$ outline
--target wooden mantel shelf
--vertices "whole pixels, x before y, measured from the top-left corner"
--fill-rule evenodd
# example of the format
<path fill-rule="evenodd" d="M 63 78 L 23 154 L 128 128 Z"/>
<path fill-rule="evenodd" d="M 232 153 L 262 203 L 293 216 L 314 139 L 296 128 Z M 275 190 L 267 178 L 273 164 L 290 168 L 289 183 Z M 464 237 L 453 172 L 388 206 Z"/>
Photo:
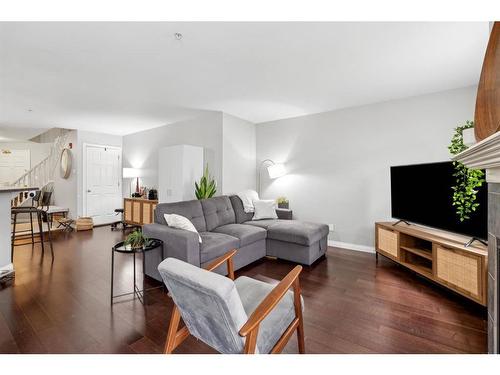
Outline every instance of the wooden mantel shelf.
<path fill-rule="evenodd" d="M 466 150 L 454 156 L 452 160 L 461 162 L 469 168 L 478 169 L 487 169 L 500 168 L 500 131 L 475 144 Z"/>

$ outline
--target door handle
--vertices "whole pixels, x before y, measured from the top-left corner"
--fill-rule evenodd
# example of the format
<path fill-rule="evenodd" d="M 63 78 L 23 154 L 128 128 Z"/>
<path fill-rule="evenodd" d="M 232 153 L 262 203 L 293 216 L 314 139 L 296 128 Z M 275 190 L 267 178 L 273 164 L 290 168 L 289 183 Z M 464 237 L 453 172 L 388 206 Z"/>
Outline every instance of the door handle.
<path fill-rule="evenodd" d="M 86 189 L 88 190 L 86 191 L 90 193 L 92 191 L 90 189 Z"/>

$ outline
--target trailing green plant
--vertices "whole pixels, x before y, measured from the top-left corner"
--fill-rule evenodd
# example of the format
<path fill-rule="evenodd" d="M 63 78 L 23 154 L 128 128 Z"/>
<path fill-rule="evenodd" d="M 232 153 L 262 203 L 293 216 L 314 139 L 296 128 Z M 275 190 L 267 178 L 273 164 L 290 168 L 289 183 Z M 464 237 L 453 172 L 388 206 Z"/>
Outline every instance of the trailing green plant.
<path fill-rule="evenodd" d="M 124 242 L 124 245 L 130 245 L 133 249 L 141 248 L 144 246 L 148 246 L 150 242 L 150 239 L 144 235 L 141 231 L 137 230 L 135 230 L 130 234 L 129 234 Z"/>
<path fill-rule="evenodd" d="M 453 165 L 455 170 L 453 176 L 455 179 L 455 185 L 451 187 L 453 191 L 452 199 L 452 203 L 461 222 L 469 219 L 471 214 L 475 211 L 480 204 L 476 202 L 478 189 L 485 181 L 483 171 L 466 167 L 463 163 L 454 160 Z M 466 124 L 455 128 L 455 132 L 448 147 L 451 154 L 455 155 L 469 148 L 463 143 L 463 131 L 474 127 L 473 121 L 466 121 Z"/>
<path fill-rule="evenodd" d="M 195 182 L 195 195 L 198 200 L 210 198 L 216 193 L 217 189 L 216 183 L 214 179 L 209 175 L 208 165 L 207 163 L 204 173 L 199 182 L 199 183 Z"/>

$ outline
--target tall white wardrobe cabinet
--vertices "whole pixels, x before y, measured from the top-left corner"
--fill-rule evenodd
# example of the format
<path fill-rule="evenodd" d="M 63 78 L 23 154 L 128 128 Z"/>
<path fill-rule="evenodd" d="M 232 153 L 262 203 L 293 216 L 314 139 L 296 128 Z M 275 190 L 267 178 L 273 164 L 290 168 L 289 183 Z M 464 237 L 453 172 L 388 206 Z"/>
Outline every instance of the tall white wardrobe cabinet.
<path fill-rule="evenodd" d="M 202 147 L 187 145 L 175 145 L 159 149 L 158 192 L 159 203 L 174 202 L 196 199 L 194 192 L 195 186 L 195 181 L 199 181 L 203 173 L 203 166 L 204 164 Z"/>

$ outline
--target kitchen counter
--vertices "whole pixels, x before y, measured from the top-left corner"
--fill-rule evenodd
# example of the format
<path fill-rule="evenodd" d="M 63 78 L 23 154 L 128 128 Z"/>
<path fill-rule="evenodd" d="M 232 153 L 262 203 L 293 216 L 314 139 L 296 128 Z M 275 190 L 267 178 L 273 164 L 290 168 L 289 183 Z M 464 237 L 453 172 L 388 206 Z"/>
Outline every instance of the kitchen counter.
<path fill-rule="evenodd" d="M 39 189 L 35 187 L 0 187 L 0 275 L 4 271 L 13 271 L 14 267 L 11 261 L 11 201 L 16 195 L 18 193 L 22 191 L 35 191 Z"/>

